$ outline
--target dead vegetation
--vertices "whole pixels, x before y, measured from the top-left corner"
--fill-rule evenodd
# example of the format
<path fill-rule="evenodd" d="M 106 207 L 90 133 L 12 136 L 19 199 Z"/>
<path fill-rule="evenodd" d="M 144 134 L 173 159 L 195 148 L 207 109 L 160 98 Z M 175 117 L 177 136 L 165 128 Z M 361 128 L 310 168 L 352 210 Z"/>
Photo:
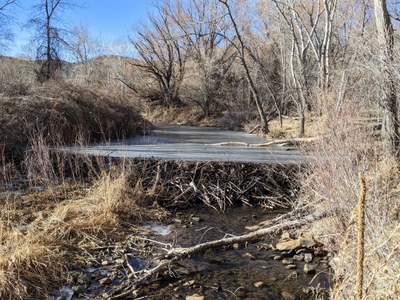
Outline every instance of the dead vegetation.
<path fill-rule="evenodd" d="M 68 192 L 62 187 L 27 196 L 17 196 L 13 199 L 2 198 L 0 232 L 1 241 L 0 248 L 0 298 L 5 299 L 41 299 L 47 297 L 61 284 L 67 280 L 67 269 L 82 262 L 84 250 L 103 245 L 108 239 L 117 240 L 122 232 L 138 225 L 144 220 L 153 219 L 160 219 L 164 217 L 163 211 L 157 207 L 145 206 L 141 201 L 142 190 L 129 184 L 123 172 L 115 175 L 105 174 L 95 181 L 86 194 L 82 192 L 82 185 L 75 188 L 70 187 Z M 64 195 L 56 198 L 55 195 Z"/>
<path fill-rule="evenodd" d="M 289 207 L 294 199 L 297 186 L 290 178 L 299 171 L 299 166 L 284 166 L 280 165 L 272 166 L 238 163 L 209 163 L 144 161 L 140 164 L 133 164 L 134 171 L 131 181 L 144 186 L 152 194 L 157 195 L 160 204 L 169 207 L 173 206 L 182 207 L 189 205 L 194 202 L 202 201 L 204 204 L 217 211 L 223 211 L 228 207 L 234 205 L 257 205 L 261 204 L 268 208 L 281 207 Z"/>
<path fill-rule="evenodd" d="M 71 267 L 90 259 L 82 254 L 88 249 L 100 247 L 109 242 L 124 238 L 143 222 L 147 220 L 165 218 L 166 213 L 163 207 L 184 207 L 200 201 L 218 211 L 223 211 L 230 205 L 257 205 L 262 204 L 268 207 L 287 207 L 291 205 L 290 189 L 295 189 L 288 177 L 299 170 L 295 167 L 271 166 L 256 166 L 245 164 L 218 164 L 150 161 L 107 161 L 103 159 L 77 156 L 51 164 L 50 148 L 43 144 L 38 149 L 33 149 L 30 158 L 24 161 L 31 175 L 27 188 L 32 191 L 39 186 L 45 190 L 26 194 L 3 194 L 1 204 L 1 230 L 0 297 L 7 299 L 36 299 L 48 296 L 56 288 L 68 280 L 66 271 Z M 86 174 L 80 176 L 84 181 L 58 177 L 60 166 L 68 162 L 70 169 L 78 169 Z M 40 162 L 40 167 L 33 170 L 35 162 Z M 6 183 L 13 182 L 9 177 Z"/>
<path fill-rule="evenodd" d="M 120 139 L 144 133 L 150 129 L 151 125 L 138 114 L 138 105 L 118 92 L 108 92 L 76 86 L 63 82 L 50 82 L 39 86 L 24 86 L 23 92 L 17 87 L 11 88 L 0 95 L 0 103 L 2 108 L 0 112 L 0 135 L 2 139 L 0 146 L 0 152 L 7 157 L 21 156 L 31 141 L 36 141 L 38 137 L 44 138 L 48 145 L 73 143 L 77 141 L 83 142 L 116 139 Z"/>
<path fill-rule="evenodd" d="M 328 250 L 336 254 L 331 264 L 335 273 L 335 283 L 332 293 L 333 299 L 342 299 L 357 298 L 357 258 L 355 254 L 360 247 L 357 243 L 357 231 L 356 221 L 359 216 L 357 209 L 358 196 L 360 190 L 358 176 L 359 171 L 365 175 L 366 196 L 365 205 L 365 234 L 363 240 L 364 246 L 363 283 L 364 297 L 370 297 L 378 299 L 395 299 L 400 290 L 400 280 L 398 272 L 400 259 L 399 245 L 400 241 L 399 213 L 400 205 L 398 200 L 399 182 L 398 164 L 392 157 L 382 156 L 382 144 L 376 140 L 376 136 L 370 127 L 355 127 L 351 124 L 358 118 L 359 107 L 345 107 L 345 112 L 331 119 L 328 125 L 332 134 L 323 139 L 318 140 L 314 145 L 308 148 L 311 152 L 309 173 L 303 180 L 300 202 L 309 206 L 310 212 L 315 213 L 325 211 L 333 212 L 327 217 L 313 223 L 308 226 L 317 239 L 323 243 Z"/>

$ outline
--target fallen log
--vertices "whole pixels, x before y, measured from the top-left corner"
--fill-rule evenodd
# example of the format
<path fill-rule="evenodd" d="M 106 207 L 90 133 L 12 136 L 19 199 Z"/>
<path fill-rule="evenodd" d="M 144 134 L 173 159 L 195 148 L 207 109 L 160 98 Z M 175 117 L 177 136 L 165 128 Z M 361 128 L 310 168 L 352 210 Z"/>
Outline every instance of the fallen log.
<path fill-rule="evenodd" d="M 273 140 L 266 143 L 258 144 L 249 144 L 249 147 L 267 147 L 272 145 L 283 144 L 291 143 L 291 144 L 310 143 L 315 141 L 319 139 L 319 137 L 309 137 L 307 138 L 299 138 L 283 139 Z"/>
<path fill-rule="evenodd" d="M 209 144 L 211 146 L 235 146 L 256 147 L 267 147 L 273 145 L 286 144 L 290 143 L 293 144 L 306 143 L 310 143 L 315 141 L 319 139 L 319 137 L 308 137 L 306 138 L 296 138 L 282 139 L 272 140 L 268 142 L 264 143 L 256 144 L 251 144 L 243 142 L 232 141 L 224 142 Z"/>
<path fill-rule="evenodd" d="M 247 147 L 251 145 L 245 142 L 231 141 L 227 141 L 229 142 L 224 142 L 209 144 L 207 145 L 214 146 L 243 146 Z"/>
<path fill-rule="evenodd" d="M 246 234 L 228 237 L 220 239 L 199 244 L 192 247 L 183 248 L 175 247 L 176 248 L 169 247 L 166 255 L 156 258 L 159 262 L 157 265 L 150 269 L 137 272 L 132 274 L 135 279 L 126 289 L 124 292 L 110 297 L 110 299 L 121 299 L 133 294 L 137 290 L 139 286 L 144 284 L 151 278 L 171 268 L 175 262 L 182 260 L 196 254 L 199 254 L 209 249 L 229 246 L 238 243 L 245 243 L 257 241 L 265 238 L 267 235 L 274 234 L 279 231 L 300 227 L 320 219 L 327 214 L 309 215 L 299 219 L 289 220 L 284 220 L 284 217 L 293 218 L 293 212 L 290 213 L 273 219 L 268 222 L 269 227 L 264 227 Z M 275 223 L 277 219 L 279 223 Z"/>

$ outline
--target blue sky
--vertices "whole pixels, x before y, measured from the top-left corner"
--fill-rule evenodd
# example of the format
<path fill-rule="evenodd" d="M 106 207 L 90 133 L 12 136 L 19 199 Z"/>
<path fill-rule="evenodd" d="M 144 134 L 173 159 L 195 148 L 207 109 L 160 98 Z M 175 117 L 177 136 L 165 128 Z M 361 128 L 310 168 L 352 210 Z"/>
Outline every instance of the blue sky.
<path fill-rule="evenodd" d="M 147 12 L 153 8 L 153 0 L 74 0 L 76 4 L 83 6 L 65 12 L 65 21 L 73 25 L 85 24 L 88 28 L 91 36 L 96 38 L 101 37 L 108 41 L 121 41 L 125 40 L 133 25 L 141 21 L 145 20 L 147 16 Z M 21 26 L 25 24 L 29 18 L 30 10 L 33 5 L 37 4 L 39 0 L 20 0 L 20 6 L 15 11 L 15 18 L 17 23 L 14 27 L 15 39 L 8 51 L 4 53 L 8 55 L 24 55 L 24 47 L 29 41 L 29 32 L 25 29 L 21 29 Z"/>

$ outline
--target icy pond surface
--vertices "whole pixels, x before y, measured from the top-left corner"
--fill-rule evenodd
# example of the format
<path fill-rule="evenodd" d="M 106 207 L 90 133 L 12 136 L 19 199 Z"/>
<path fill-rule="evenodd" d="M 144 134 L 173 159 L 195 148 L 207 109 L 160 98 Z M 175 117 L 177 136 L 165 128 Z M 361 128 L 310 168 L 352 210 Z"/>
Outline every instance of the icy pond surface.
<path fill-rule="evenodd" d="M 160 125 L 155 127 L 151 134 L 117 142 L 112 142 L 105 144 L 95 144 L 84 147 L 68 147 L 61 150 L 72 153 L 79 153 L 96 156 L 103 156 L 119 158 L 152 158 L 166 160 L 199 161 L 214 161 L 235 162 L 281 164 L 288 164 L 299 163 L 302 159 L 300 152 L 292 148 L 279 146 L 259 147 L 250 147 L 243 145 L 216 146 L 217 143 L 235 143 L 258 144 L 266 143 L 266 140 L 256 135 L 230 131 L 211 127 L 201 127 L 179 126 Z"/>

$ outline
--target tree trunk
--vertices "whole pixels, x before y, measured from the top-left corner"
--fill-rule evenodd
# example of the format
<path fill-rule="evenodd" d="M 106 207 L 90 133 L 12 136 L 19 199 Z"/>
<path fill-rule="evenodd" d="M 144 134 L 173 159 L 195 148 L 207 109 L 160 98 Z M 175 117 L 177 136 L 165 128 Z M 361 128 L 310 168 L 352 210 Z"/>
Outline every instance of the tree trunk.
<path fill-rule="evenodd" d="M 303 108 L 301 108 L 300 111 L 300 124 L 298 137 L 304 137 L 305 133 L 305 113 Z"/>
<path fill-rule="evenodd" d="M 336 9 L 337 0 L 324 0 L 325 15 L 326 21 L 325 19 L 324 37 L 321 49 L 322 73 L 322 85 L 324 93 L 330 88 L 330 49 L 331 45 L 332 27 Z"/>
<path fill-rule="evenodd" d="M 261 98 L 252 77 L 246 58 L 246 46 L 233 15 L 232 11 L 230 6 L 226 0 L 219 0 L 219 2 L 223 4 L 227 9 L 228 16 L 234 28 L 239 45 L 234 47 L 238 50 L 240 60 L 244 69 L 246 78 L 249 85 L 250 90 L 253 97 L 260 117 L 261 125 L 261 129 L 263 133 L 269 133 L 268 122 L 262 103 Z"/>
<path fill-rule="evenodd" d="M 378 36 L 378 42 L 380 49 L 381 70 L 383 75 L 384 83 L 382 87 L 383 91 L 383 97 L 381 100 L 381 104 L 383 111 L 383 116 L 382 133 L 385 150 L 387 154 L 399 156 L 398 116 L 397 99 L 393 68 L 393 53 L 394 39 L 393 35 L 394 31 L 388 10 L 386 0 L 374 0 L 375 19 Z"/>

